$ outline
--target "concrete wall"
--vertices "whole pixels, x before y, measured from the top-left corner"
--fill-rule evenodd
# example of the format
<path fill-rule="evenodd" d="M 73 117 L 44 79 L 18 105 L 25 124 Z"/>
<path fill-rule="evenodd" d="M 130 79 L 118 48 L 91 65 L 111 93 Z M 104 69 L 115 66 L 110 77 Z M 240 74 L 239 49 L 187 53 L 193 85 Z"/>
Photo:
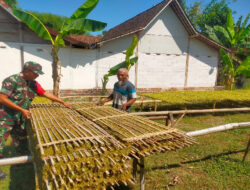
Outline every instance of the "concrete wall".
<path fill-rule="evenodd" d="M 144 32 L 140 35 L 141 37 L 140 46 L 139 51 L 143 53 L 149 53 L 170 54 L 182 54 L 186 53 L 187 49 L 188 41 L 188 34 L 185 29 L 181 22 L 180 22 L 178 18 L 170 7 L 168 7 L 149 25 L 145 32 Z"/>
<path fill-rule="evenodd" d="M 180 87 L 184 87 L 185 77 L 186 54 L 187 50 L 188 40 L 188 34 L 183 26 L 171 8 L 166 8 L 148 27 L 146 31 L 140 34 L 139 53 L 138 81 L 138 88 L 163 88 Z"/>
<path fill-rule="evenodd" d="M 46 89 L 53 89 L 52 70 L 51 64 L 52 62 L 52 58 L 50 54 L 51 48 L 49 45 L 21 43 L 4 42 L 0 42 L 0 54 L 1 60 L 0 65 L 1 69 L 0 76 L 0 83 L 7 77 L 13 74 L 19 73 L 21 70 L 21 59 L 20 46 L 24 46 L 24 62 L 32 60 L 41 64 L 45 73 L 45 74 L 38 77 L 37 81 Z M 96 66 L 95 62 L 96 58 L 96 50 L 88 50 L 72 48 L 64 48 L 59 51 L 59 56 L 62 61 L 62 76 L 60 85 L 61 89 L 88 89 L 95 88 L 96 84 L 96 76 L 95 74 L 96 70 Z"/>
<path fill-rule="evenodd" d="M 211 87 L 215 86 L 217 77 L 218 67 L 218 51 L 196 39 L 192 39 L 190 43 L 190 58 L 189 62 L 188 75 L 187 86 L 190 87 Z"/>
<path fill-rule="evenodd" d="M 21 61 L 20 46 L 17 44 L 12 44 L 8 43 L 8 44 L 1 42 L 0 43 L 0 82 L 1 82 L 8 76 L 17 73 L 21 71 Z"/>

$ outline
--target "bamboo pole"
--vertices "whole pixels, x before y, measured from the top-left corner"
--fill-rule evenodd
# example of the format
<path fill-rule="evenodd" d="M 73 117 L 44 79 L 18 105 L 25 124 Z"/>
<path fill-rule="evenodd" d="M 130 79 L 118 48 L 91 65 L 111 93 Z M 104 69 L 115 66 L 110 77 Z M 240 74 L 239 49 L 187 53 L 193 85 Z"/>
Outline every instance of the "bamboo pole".
<path fill-rule="evenodd" d="M 243 122 L 241 123 L 232 123 L 224 125 L 221 125 L 219 126 L 206 129 L 199 130 L 186 133 L 187 135 L 192 137 L 206 135 L 212 133 L 220 132 L 229 130 L 242 127 L 250 127 L 250 122 Z"/>
<path fill-rule="evenodd" d="M 169 117 L 167 116 L 151 116 L 149 117 L 146 118 L 150 120 L 155 120 L 166 119 Z"/>
<path fill-rule="evenodd" d="M 160 100 L 137 100 L 133 103 L 136 104 L 142 104 L 142 105 L 146 103 L 159 103 L 163 101 Z M 106 102 L 108 103 L 105 103 L 105 105 L 111 105 L 114 103 L 110 102 Z"/>
<path fill-rule="evenodd" d="M 140 157 L 140 190 L 144 190 L 145 188 L 145 168 L 144 157 Z"/>
<path fill-rule="evenodd" d="M 0 166 L 11 165 L 24 164 L 32 162 L 32 156 L 19 156 L 21 157 L 8 158 L 0 159 Z"/>
<path fill-rule="evenodd" d="M 142 112 L 130 113 L 131 115 L 142 116 L 156 116 L 172 114 L 176 115 L 177 114 L 183 114 L 181 113 L 189 114 L 206 113 L 213 113 L 230 112 L 245 112 L 250 111 L 250 107 L 246 107 L 244 108 L 231 108 L 215 109 L 211 109 L 193 110 L 181 110 L 167 111 L 149 112 Z"/>
<path fill-rule="evenodd" d="M 134 158 L 133 161 L 133 178 L 136 183 L 137 171 L 138 160 Z"/>

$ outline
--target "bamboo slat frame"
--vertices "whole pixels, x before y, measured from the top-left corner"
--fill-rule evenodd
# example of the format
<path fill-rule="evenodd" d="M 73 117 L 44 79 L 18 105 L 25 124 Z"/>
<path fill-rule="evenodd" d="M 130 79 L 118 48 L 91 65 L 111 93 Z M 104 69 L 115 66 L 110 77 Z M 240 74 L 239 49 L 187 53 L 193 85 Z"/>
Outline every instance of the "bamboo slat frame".
<path fill-rule="evenodd" d="M 69 188 L 67 187 L 73 188 L 75 184 L 81 185 L 77 182 L 80 180 L 81 175 L 73 171 L 81 169 L 75 165 L 85 163 L 80 161 L 84 158 L 86 160 L 92 159 L 97 170 L 91 177 L 87 176 L 84 179 L 99 175 L 98 170 L 105 172 L 107 183 L 104 178 L 102 186 L 104 187 L 109 185 L 113 185 L 121 183 L 127 184 L 128 183 L 133 183 L 132 179 L 132 175 L 129 174 L 129 167 L 127 163 L 131 158 L 127 156 L 130 153 L 122 153 L 127 148 L 113 137 L 104 130 L 94 123 L 81 116 L 76 111 L 64 108 L 57 104 L 33 104 L 31 108 L 32 116 L 32 125 L 37 138 L 39 150 L 41 155 L 41 160 L 44 164 L 45 169 L 49 178 L 44 178 L 43 182 L 39 181 L 40 185 L 46 189 L 50 189 Z M 103 171 L 102 167 L 108 167 L 110 163 L 119 169 L 113 169 L 114 174 L 118 175 L 117 179 L 111 178 L 109 170 Z M 69 153 L 65 152 L 60 152 L 62 146 L 75 149 Z M 86 142 L 92 146 L 89 150 L 80 147 Z M 55 117 L 57 113 L 63 114 L 64 117 Z M 47 151 L 50 146 L 54 149 L 52 153 Z M 61 167 L 58 169 L 59 163 L 66 168 Z M 72 177 L 67 176 L 67 170 Z M 106 153 L 111 151 L 110 155 Z M 47 168 L 52 168 L 51 170 Z M 86 186 L 82 188 L 87 188 Z M 78 181 L 76 179 L 77 176 Z"/>

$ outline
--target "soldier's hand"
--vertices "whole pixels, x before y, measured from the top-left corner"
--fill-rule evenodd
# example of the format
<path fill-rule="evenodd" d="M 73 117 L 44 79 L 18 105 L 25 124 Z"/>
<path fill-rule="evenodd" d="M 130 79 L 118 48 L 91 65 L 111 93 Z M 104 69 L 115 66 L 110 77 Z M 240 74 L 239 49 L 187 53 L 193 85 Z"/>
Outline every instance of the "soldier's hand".
<path fill-rule="evenodd" d="M 31 115 L 31 112 L 28 110 L 23 109 L 21 112 L 23 116 L 27 119 L 30 119 Z"/>

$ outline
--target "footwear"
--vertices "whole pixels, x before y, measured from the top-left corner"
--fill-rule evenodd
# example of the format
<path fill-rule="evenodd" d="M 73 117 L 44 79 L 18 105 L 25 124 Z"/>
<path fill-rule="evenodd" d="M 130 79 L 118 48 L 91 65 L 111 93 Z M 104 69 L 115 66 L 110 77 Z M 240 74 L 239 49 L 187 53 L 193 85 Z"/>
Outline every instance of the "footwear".
<path fill-rule="evenodd" d="M 1 170 L 0 171 L 0 180 L 4 179 L 8 177 L 8 175 Z"/>

